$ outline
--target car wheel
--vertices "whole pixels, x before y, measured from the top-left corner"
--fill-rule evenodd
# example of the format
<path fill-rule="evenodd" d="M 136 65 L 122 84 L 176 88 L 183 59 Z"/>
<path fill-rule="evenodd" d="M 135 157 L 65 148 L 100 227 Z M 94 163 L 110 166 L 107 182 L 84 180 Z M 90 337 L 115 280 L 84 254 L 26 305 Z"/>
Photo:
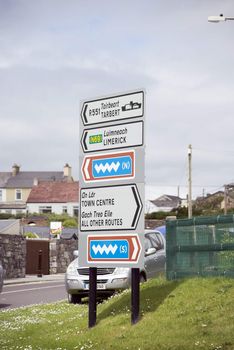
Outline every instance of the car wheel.
<path fill-rule="evenodd" d="M 81 302 L 81 296 L 80 296 L 76 294 L 68 294 L 68 302 L 72 304 L 82 303 Z"/>

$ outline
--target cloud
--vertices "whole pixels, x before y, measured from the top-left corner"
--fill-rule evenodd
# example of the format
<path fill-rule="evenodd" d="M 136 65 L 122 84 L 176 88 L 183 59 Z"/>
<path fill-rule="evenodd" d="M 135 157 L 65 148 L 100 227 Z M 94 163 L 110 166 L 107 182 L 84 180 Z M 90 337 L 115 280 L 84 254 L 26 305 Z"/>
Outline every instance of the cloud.
<path fill-rule="evenodd" d="M 223 13 L 230 14 L 233 7 L 232 0 L 223 1 L 221 10 L 219 0 L 204 2 L 182 0 L 178 2 L 171 0 L 162 2 L 133 0 L 116 2 L 104 0 L 96 1 L 67 0 L 33 1 L 20 0 L 16 2 L 0 0 L 0 128 L 4 131 L 0 141 L 0 147 L 5 150 L 1 158 L 2 170 L 6 170 L 15 162 L 20 161 L 24 169 L 43 169 L 60 170 L 63 163 L 68 162 L 73 166 L 74 174 L 78 177 L 79 114 L 81 101 L 87 99 L 140 88 L 146 88 L 146 177 L 148 185 L 176 193 L 177 185 L 186 186 L 186 174 L 187 148 L 190 143 L 202 152 L 194 151 L 194 186 L 218 185 L 233 179 L 232 158 L 218 150 L 234 150 L 234 144 L 232 135 L 234 102 L 233 98 L 234 80 L 233 61 L 234 57 L 233 38 L 233 23 L 224 23 L 217 26 L 207 23 L 207 15 Z M 208 154 L 205 149 L 217 150 Z M 218 165 L 223 170 L 217 171 Z"/>

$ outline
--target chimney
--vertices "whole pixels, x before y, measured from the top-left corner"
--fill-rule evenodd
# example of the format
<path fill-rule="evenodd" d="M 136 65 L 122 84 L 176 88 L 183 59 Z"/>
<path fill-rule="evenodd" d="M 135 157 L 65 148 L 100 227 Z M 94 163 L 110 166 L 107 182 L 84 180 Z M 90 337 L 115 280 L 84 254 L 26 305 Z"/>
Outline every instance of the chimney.
<path fill-rule="evenodd" d="M 20 166 L 16 164 L 15 163 L 12 167 L 12 175 L 15 176 L 19 173 L 20 169 Z"/>
<path fill-rule="evenodd" d="M 72 181 L 72 174 L 71 176 L 72 171 L 71 168 L 67 162 L 64 167 L 64 177 L 68 177 L 67 178 L 68 183 L 70 181 Z"/>
<path fill-rule="evenodd" d="M 33 180 L 33 186 L 38 186 L 38 184 L 39 182 L 37 177 L 36 176 Z"/>

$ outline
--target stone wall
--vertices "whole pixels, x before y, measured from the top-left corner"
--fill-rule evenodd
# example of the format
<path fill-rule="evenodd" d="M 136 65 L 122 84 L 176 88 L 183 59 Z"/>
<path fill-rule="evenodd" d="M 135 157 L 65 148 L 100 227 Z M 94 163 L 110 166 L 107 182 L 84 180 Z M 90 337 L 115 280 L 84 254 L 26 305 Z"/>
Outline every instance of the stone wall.
<path fill-rule="evenodd" d="M 66 270 L 71 261 L 74 260 L 73 251 L 78 249 L 78 241 L 73 239 L 71 240 L 58 239 L 54 239 L 50 241 L 50 274 L 62 273 L 66 272 Z"/>
<path fill-rule="evenodd" d="M 0 261 L 2 262 L 3 268 L 5 272 L 5 279 L 12 278 L 25 277 L 26 263 L 26 240 L 23 236 L 19 235 L 0 234 Z"/>
<path fill-rule="evenodd" d="M 165 220 L 149 219 L 145 219 L 145 229 L 154 229 L 156 227 L 160 226 L 165 225 Z"/>

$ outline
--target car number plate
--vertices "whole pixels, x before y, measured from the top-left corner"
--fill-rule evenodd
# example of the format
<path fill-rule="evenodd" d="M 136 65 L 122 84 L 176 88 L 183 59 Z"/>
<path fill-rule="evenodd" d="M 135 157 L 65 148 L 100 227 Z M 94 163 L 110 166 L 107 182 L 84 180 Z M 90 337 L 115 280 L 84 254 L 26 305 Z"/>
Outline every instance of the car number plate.
<path fill-rule="evenodd" d="M 106 289 L 106 288 L 105 284 L 99 283 L 97 283 L 97 289 Z M 85 290 L 89 290 L 89 284 L 86 284 L 85 282 L 84 287 Z"/>
<path fill-rule="evenodd" d="M 97 289 L 106 289 L 106 288 L 105 284 L 99 283 L 97 283 Z"/>

